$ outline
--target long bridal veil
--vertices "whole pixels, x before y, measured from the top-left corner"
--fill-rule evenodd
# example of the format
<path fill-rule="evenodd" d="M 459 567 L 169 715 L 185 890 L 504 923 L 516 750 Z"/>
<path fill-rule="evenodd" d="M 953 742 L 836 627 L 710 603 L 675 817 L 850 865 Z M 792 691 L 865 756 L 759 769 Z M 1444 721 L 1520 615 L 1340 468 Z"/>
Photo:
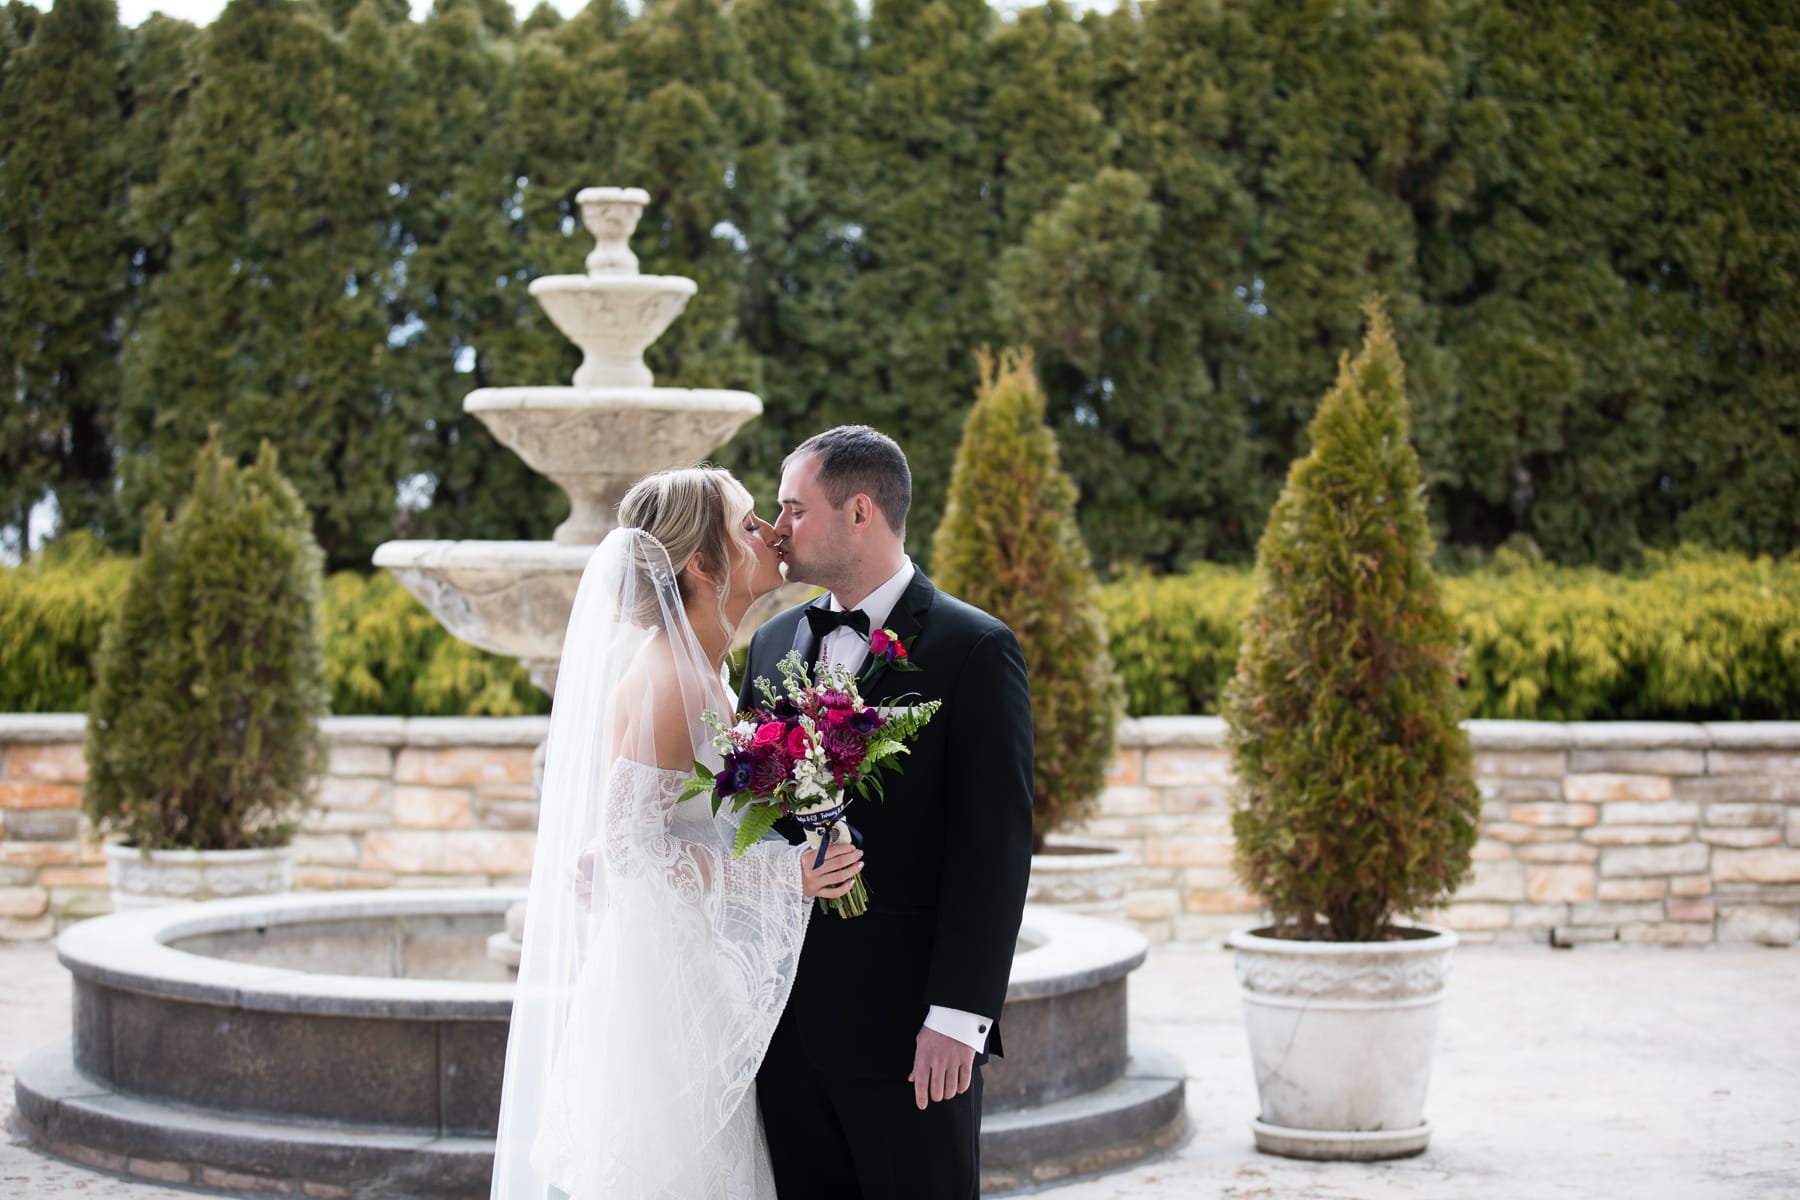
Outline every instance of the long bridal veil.
<path fill-rule="evenodd" d="M 675 796 L 694 759 L 719 766 L 702 711 L 728 716 L 732 697 L 703 654 L 681 603 L 675 572 L 661 544 L 641 530 L 619 529 L 606 536 L 584 570 L 563 648 L 550 725 L 519 976 L 511 1021 L 491 1194 L 497 1200 L 546 1200 L 729 1194 L 740 1190 L 712 1184 L 745 1167 L 756 1131 L 753 1080 L 793 981 L 810 904 L 801 894 L 797 856 L 786 844 L 762 843 L 733 859 L 734 824 L 726 813 L 715 819 L 704 797 L 677 804 Z"/>

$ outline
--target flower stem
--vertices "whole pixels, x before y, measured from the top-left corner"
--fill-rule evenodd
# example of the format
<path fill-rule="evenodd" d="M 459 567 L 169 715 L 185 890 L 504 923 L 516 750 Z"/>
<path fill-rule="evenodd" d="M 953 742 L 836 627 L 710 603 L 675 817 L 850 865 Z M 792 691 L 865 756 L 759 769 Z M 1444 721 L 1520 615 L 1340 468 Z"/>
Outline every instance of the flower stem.
<path fill-rule="evenodd" d="M 853 881 L 850 891 L 840 898 L 822 899 L 821 904 L 828 910 L 845 919 L 862 915 L 868 908 L 867 893 L 862 880 L 858 878 Z"/>

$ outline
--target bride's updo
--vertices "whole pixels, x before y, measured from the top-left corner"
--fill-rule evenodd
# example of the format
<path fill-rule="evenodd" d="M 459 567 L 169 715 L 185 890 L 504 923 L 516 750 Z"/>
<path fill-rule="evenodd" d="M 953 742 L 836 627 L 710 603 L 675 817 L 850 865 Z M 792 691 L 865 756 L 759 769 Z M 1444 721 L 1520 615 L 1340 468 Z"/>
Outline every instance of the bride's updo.
<path fill-rule="evenodd" d="M 648 475 L 632 486 L 619 505 L 619 526 L 640 529 L 661 545 L 674 572 L 680 603 L 687 604 L 697 585 L 682 569 L 698 553 L 705 570 L 726 587 L 716 598 L 721 624 L 729 627 L 724 615 L 724 602 L 736 566 L 754 570 L 754 556 L 734 533 L 754 507 L 752 497 L 728 470 L 705 466 L 667 470 Z M 637 623 L 654 628 L 662 625 L 656 578 L 664 567 L 658 554 L 640 545 L 634 561 L 647 586 L 638 589 L 643 600 L 634 616 Z"/>

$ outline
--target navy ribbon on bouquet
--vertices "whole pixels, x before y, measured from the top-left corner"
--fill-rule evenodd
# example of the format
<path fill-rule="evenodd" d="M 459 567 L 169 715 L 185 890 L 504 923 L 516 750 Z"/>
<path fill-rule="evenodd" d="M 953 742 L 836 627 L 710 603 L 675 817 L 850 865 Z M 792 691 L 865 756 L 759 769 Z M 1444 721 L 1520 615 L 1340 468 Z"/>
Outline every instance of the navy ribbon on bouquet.
<path fill-rule="evenodd" d="M 792 814 L 804 830 L 822 830 L 819 848 L 814 865 L 815 870 L 820 868 L 833 841 L 831 834 L 832 826 L 842 818 L 849 802 L 842 801 L 832 807 L 808 813 L 796 812 Z M 853 846 L 862 847 L 863 837 L 853 824 L 845 819 L 844 823 L 849 832 Z"/>

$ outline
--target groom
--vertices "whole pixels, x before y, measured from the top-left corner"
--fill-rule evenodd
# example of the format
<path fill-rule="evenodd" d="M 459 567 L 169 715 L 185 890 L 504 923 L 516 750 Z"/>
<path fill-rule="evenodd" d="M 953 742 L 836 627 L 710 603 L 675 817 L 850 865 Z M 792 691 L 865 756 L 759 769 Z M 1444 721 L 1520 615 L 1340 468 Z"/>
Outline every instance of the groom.
<path fill-rule="evenodd" d="M 935 589 L 903 551 L 912 477 L 896 442 L 868 426 L 845 426 L 809 438 L 784 460 L 776 532 L 789 579 L 827 587 L 829 594 L 771 619 L 751 641 L 742 707 L 750 707 L 756 677 L 779 680 L 778 660 L 792 649 L 808 660 L 861 672 L 863 699 L 875 705 L 942 699 L 943 706 L 886 784 L 885 801 L 855 803 L 846 816 L 863 835 L 868 912 L 850 920 L 819 911 L 812 914 L 794 986 L 758 1077 L 759 1098 L 781 1200 L 971 1200 L 978 1196 L 982 1062 L 1002 1050 L 999 1024 L 1030 867 L 1033 756 L 1031 704 L 1023 657 L 1013 633 L 990 615 Z M 897 636 L 915 670 L 903 671 L 870 654 L 868 634 L 884 627 Z"/>

